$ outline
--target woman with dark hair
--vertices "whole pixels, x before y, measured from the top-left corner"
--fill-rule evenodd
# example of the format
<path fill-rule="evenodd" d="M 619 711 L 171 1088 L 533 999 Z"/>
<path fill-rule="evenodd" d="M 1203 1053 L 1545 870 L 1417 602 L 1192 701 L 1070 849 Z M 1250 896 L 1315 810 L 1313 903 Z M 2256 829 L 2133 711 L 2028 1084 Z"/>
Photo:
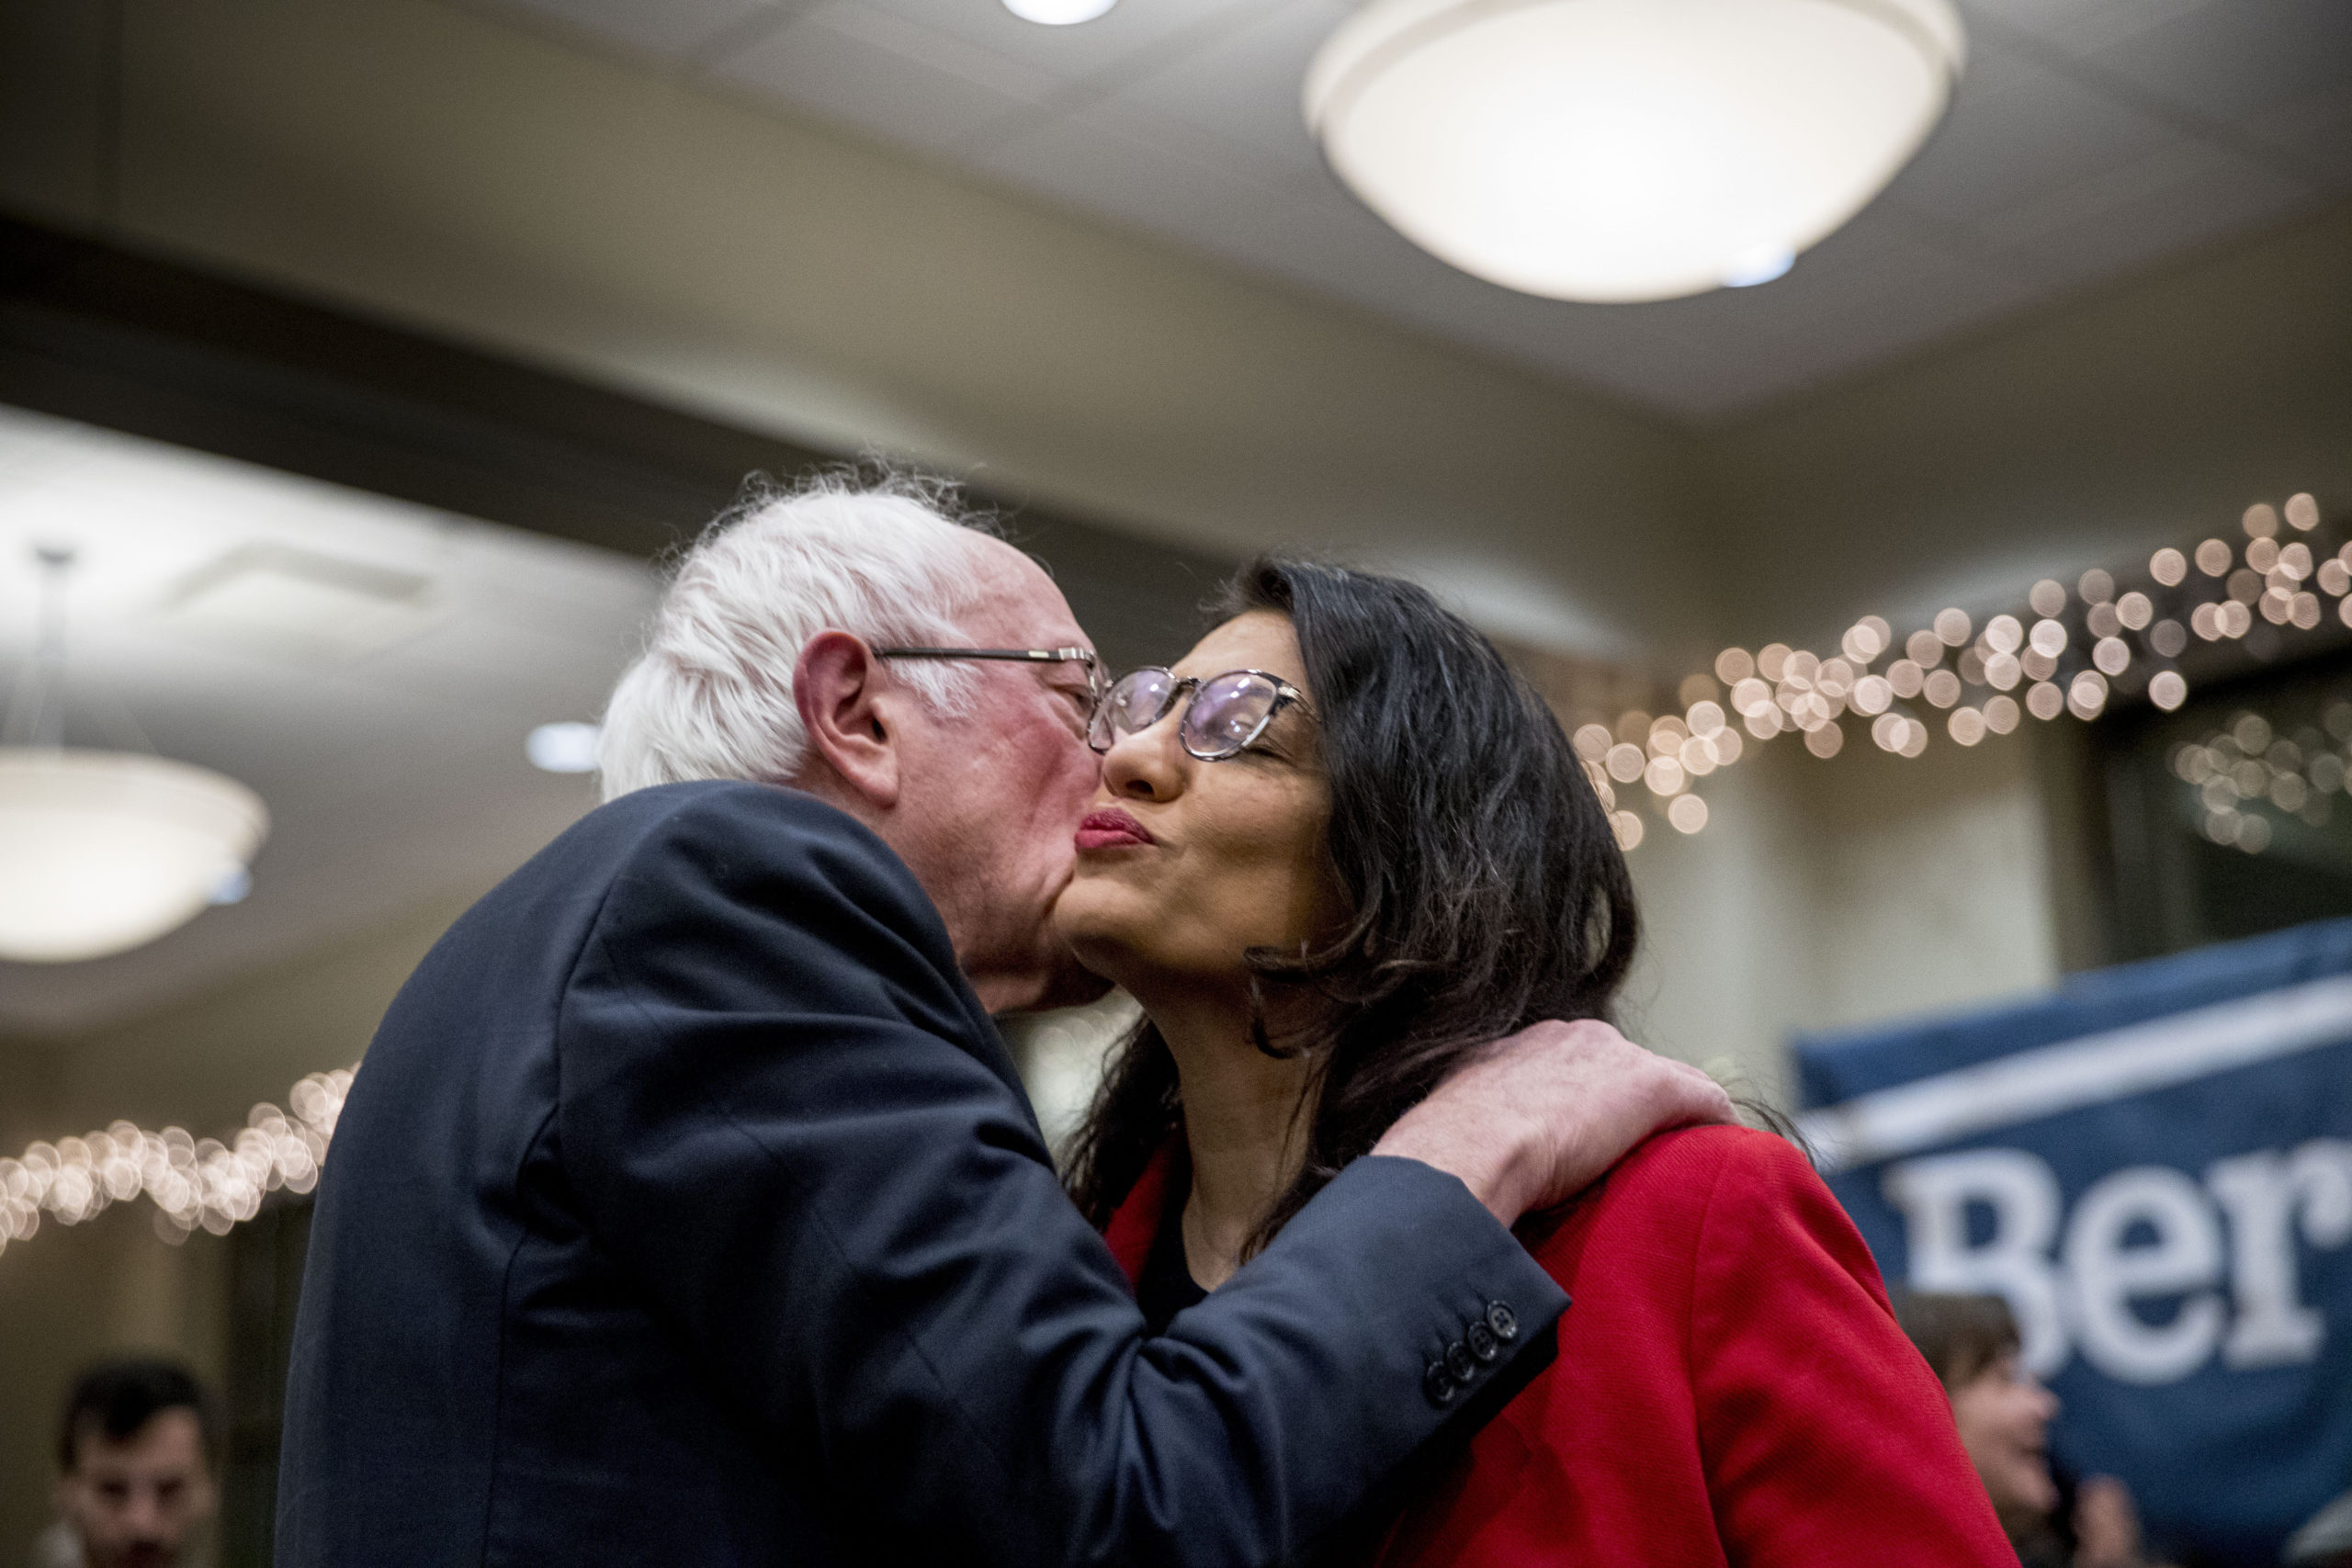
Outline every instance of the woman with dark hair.
<path fill-rule="evenodd" d="M 1123 676 L 1094 716 L 1105 782 L 1056 919 L 1084 962 L 1136 995 L 1147 1016 L 1116 1057 L 1072 1149 L 1072 1194 L 1108 1235 L 1157 1330 L 1227 1279 L 1320 1188 L 1484 1042 L 1545 1018 L 1606 1018 L 1634 955 L 1638 926 L 1631 886 L 1605 813 L 1554 716 L 1482 636 L 1410 583 L 1329 567 L 1268 559 L 1238 579 L 1219 625 L 1177 666 Z M 1719 1127 L 1665 1134 L 1636 1149 L 1583 1200 L 1521 1235 L 1572 1296 L 1555 1362 L 1357 1546 L 1386 1563 L 2014 1563 L 1932 1375 L 1903 1337 L 1860 1238 L 1795 1147 L 1764 1132 Z M 1472 1309 L 1457 1338 L 1426 1347 L 1425 1393 L 1445 1405 L 1520 1328 L 1509 1311 Z"/>
<path fill-rule="evenodd" d="M 2147 1568 L 2135 1504 L 2127 1487 L 2112 1476 L 2060 1477 L 2047 1452 L 2048 1427 L 2060 1408 L 2057 1399 L 2023 1363 L 2021 1336 L 2007 1300 L 1998 1295 L 1905 1292 L 1894 1303 L 1898 1323 L 1937 1376 L 1949 1397 L 1961 1439 L 2024 1568 Z"/>

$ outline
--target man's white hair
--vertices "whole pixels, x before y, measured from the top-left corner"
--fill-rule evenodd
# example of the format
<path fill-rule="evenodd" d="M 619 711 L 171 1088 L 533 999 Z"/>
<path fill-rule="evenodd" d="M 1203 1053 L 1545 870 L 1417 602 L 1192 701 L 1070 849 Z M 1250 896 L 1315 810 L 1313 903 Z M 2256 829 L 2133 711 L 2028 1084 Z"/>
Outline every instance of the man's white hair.
<path fill-rule="evenodd" d="M 874 646 L 950 646 L 964 640 L 959 623 L 975 589 L 975 551 L 989 525 L 956 507 L 954 486 L 911 476 L 831 473 L 751 499 L 717 520 L 679 562 L 648 631 L 646 650 L 617 682 L 605 714 L 599 761 L 605 799 L 656 784 L 700 779 L 787 780 L 801 769 L 808 743 L 792 691 L 796 662 L 805 644 L 824 629 L 847 631 Z M 974 672 L 953 660 L 902 660 L 892 664 L 893 675 L 942 711 L 959 712 L 970 697 Z"/>

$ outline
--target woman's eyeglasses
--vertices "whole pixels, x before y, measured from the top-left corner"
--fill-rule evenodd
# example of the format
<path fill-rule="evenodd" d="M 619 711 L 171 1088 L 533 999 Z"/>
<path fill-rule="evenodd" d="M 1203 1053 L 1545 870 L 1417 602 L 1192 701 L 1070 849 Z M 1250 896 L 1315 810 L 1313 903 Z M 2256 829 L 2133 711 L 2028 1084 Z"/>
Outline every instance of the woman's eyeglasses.
<path fill-rule="evenodd" d="M 1144 667 L 1119 677 L 1097 705 L 1088 732 L 1089 744 L 1098 752 L 1109 750 L 1120 739 L 1152 728 L 1182 702 L 1187 702 L 1177 733 L 1186 751 L 1198 760 L 1212 761 L 1230 759 L 1259 740 L 1283 708 L 1296 704 L 1311 718 L 1300 691 L 1272 673 L 1244 669 L 1204 678 L 1178 678 L 1168 668 Z"/>

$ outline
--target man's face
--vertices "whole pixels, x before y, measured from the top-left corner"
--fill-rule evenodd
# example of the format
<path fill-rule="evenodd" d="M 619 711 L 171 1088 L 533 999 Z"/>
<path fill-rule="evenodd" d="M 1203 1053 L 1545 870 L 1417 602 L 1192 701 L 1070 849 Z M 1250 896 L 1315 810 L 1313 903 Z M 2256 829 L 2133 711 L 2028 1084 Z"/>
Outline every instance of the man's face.
<path fill-rule="evenodd" d="M 56 1483 L 56 1509 L 82 1538 L 87 1568 L 166 1568 L 178 1562 L 193 1533 L 212 1517 L 217 1498 L 195 1413 L 183 1407 L 161 1411 L 124 1441 L 110 1440 L 102 1430 L 85 1430 L 77 1439 L 75 1468 Z"/>
<path fill-rule="evenodd" d="M 956 941 L 958 960 L 984 1003 L 996 1011 L 1074 1003 L 1101 995 L 1104 984 L 1080 968 L 1050 928 L 1049 911 L 1072 873 L 1075 830 L 1098 785 L 1101 761 L 1083 739 L 1091 705 L 1087 670 L 1078 663 L 1035 664 L 976 660 L 965 665 L 976 682 L 969 711 L 959 716 L 916 715 L 902 730 L 903 795 L 887 836 L 929 891 Z M 974 569 L 980 594 L 963 617 L 963 636 L 968 646 L 993 648 L 1092 647 L 1060 592 L 1042 570 L 1012 547 L 985 538 L 977 540 Z"/>

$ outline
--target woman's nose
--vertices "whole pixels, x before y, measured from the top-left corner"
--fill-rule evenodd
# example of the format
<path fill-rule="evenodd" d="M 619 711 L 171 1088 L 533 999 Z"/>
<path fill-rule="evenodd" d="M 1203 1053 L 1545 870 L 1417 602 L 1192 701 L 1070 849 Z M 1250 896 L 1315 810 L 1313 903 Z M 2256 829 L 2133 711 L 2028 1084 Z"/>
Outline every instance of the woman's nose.
<path fill-rule="evenodd" d="M 1122 736 L 1103 757 L 1103 784 L 1113 795 L 1156 801 L 1167 801 L 1182 791 L 1189 757 L 1178 743 L 1176 716 L 1170 714 L 1148 728 Z"/>

